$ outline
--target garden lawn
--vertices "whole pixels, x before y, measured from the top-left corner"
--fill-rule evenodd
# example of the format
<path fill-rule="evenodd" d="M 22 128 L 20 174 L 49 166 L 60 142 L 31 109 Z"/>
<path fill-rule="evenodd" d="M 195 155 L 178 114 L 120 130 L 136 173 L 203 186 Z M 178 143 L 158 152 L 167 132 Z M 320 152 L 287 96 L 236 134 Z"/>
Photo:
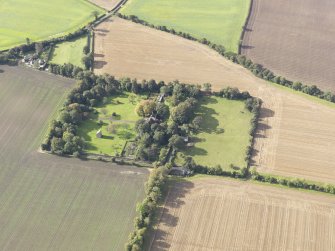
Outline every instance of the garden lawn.
<path fill-rule="evenodd" d="M 37 41 L 49 39 L 49 38 L 62 36 L 81 28 L 94 19 L 93 11 L 98 11 L 99 14 L 104 13 L 104 10 L 92 4 L 85 0 L 55 0 L 51 1 L 31 0 L 0 0 L 0 50 L 3 50 L 26 43 L 26 38 L 28 38 L 32 41 Z"/>
<path fill-rule="evenodd" d="M 90 153 L 101 154 L 107 154 L 113 156 L 117 154 L 121 154 L 123 148 L 128 140 L 133 140 L 136 136 L 134 128 L 136 121 L 141 118 L 135 113 L 135 109 L 137 102 L 142 98 L 136 95 L 137 99 L 132 104 L 130 100 L 128 92 L 120 95 L 107 98 L 107 102 L 97 108 L 98 113 L 92 115 L 90 119 L 83 122 L 80 126 L 78 132 L 79 135 L 84 138 L 87 143 L 86 151 Z M 101 129 L 103 137 L 97 139 L 96 134 L 99 129 Z M 112 125 L 112 131 L 107 131 L 111 123 Z M 103 123 L 100 127 L 99 123 L 100 119 Z M 115 112 L 117 116 L 111 116 Z"/>
<path fill-rule="evenodd" d="M 213 0 L 209 1 L 197 0 L 130 0 L 121 11 L 122 14 L 131 15 L 135 15 L 144 20 L 156 25 L 163 25 L 176 30 L 188 33 L 198 38 L 206 38 L 215 43 L 223 45 L 230 51 L 237 52 L 240 35 L 242 31 L 242 27 L 248 14 L 250 0 Z"/>
<path fill-rule="evenodd" d="M 84 55 L 83 50 L 84 48 L 87 44 L 87 36 L 83 36 L 75 40 L 64 42 L 56 45 L 52 54 L 51 61 L 49 62 L 56 64 L 62 65 L 65 63 L 70 63 L 77 66 L 84 68 L 84 64 L 82 63 L 82 59 Z"/>
<path fill-rule="evenodd" d="M 218 97 L 204 97 L 201 101 L 197 113 L 203 117 L 200 132 L 192 137 L 190 141 L 196 144 L 192 147 L 187 148 L 184 152 L 185 155 L 193 157 L 194 161 L 199 164 L 211 167 L 216 165 L 220 165 L 224 168 L 228 168 L 231 164 L 241 168 L 246 166 L 245 156 L 246 148 L 250 143 L 249 141 L 251 137 L 249 134 L 250 127 L 250 122 L 252 118 L 252 113 L 245 109 L 243 101 L 233 101 Z M 224 133 L 219 131 L 223 129 Z"/>

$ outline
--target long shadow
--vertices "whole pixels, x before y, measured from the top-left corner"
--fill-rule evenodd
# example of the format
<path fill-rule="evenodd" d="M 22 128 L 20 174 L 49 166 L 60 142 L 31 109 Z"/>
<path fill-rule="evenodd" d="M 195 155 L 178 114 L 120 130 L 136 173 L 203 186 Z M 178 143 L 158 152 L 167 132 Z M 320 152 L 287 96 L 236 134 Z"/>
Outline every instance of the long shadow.
<path fill-rule="evenodd" d="M 242 44 L 241 49 L 247 50 L 255 48 L 255 46 L 247 45 L 243 45 Z"/>
<path fill-rule="evenodd" d="M 99 29 L 94 29 L 95 31 L 104 33 L 108 33 L 110 31 L 106 29 L 102 29 L 98 28 Z"/>
<path fill-rule="evenodd" d="M 105 55 L 103 54 L 94 53 L 94 57 L 105 57 Z"/>
<path fill-rule="evenodd" d="M 97 61 L 94 61 L 94 68 L 97 69 L 101 69 L 108 63 L 105 61 L 99 60 L 95 60 Z"/>
<path fill-rule="evenodd" d="M 202 123 L 201 123 L 200 127 L 200 131 L 207 133 L 215 133 L 217 130 L 219 125 L 219 121 L 213 116 L 219 114 L 212 108 L 206 107 L 207 104 L 214 104 L 218 102 L 216 99 L 209 97 L 205 97 L 202 101 L 200 107 L 199 105 L 198 111 L 199 115 L 203 117 Z"/>
<path fill-rule="evenodd" d="M 184 180 L 180 181 L 174 181 L 170 180 L 169 183 L 169 194 L 167 198 L 166 207 L 161 212 L 160 210 L 160 215 L 156 215 L 156 219 L 155 224 L 159 223 L 163 228 L 168 227 L 176 227 L 179 221 L 179 217 L 171 214 L 168 209 L 176 209 L 180 207 L 185 204 L 184 199 L 186 195 L 195 186 L 192 182 Z M 163 229 L 159 228 L 155 230 L 154 229 L 150 229 L 148 238 L 145 238 L 146 250 L 150 250 L 150 244 L 153 240 L 153 247 L 157 250 L 165 250 L 169 249 L 171 245 L 168 241 L 168 233 L 163 230 Z"/>
<path fill-rule="evenodd" d="M 97 36 L 102 36 L 103 37 L 108 35 L 104 33 L 103 33 L 96 33 Z"/>
<path fill-rule="evenodd" d="M 260 111 L 260 119 L 269 117 L 273 117 L 275 114 L 275 112 L 274 111 L 267 108 L 263 108 L 263 106 Z"/>

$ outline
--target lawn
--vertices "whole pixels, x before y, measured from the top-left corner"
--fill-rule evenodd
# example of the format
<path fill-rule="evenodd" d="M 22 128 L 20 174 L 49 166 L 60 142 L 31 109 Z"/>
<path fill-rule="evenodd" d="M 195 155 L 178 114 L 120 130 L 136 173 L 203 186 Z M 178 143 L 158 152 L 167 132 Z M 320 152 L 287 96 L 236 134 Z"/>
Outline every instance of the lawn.
<path fill-rule="evenodd" d="M 197 114 L 202 116 L 203 119 L 199 133 L 196 134 L 191 137 L 191 141 L 195 144 L 193 147 L 188 147 L 183 153 L 187 156 L 192 156 L 196 163 L 212 167 L 219 164 L 224 168 L 228 167 L 232 164 L 240 168 L 246 166 L 245 155 L 246 148 L 249 144 L 250 134 L 249 136 L 250 122 L 252 117 L 252 113 L 245 109 L 243 101 L 234 101 L 216 97 L 203 97 L 200 103 Z"/>
<path fill-rule="evenodd" d="M 86 25 L 86 24 L 94 19 L 93 11 L 97 11 L 101 14 L 104 13 L 104 10 L 92 4 L 85 0 L 56 0 L 52 1 L 30 0 L 0 0 L 0 50 L 3 50 L 26 43 L 26 38 L 28 38 L 32 41 L 36 41 L 48 39 L 52 37 L 58 37 L 74 31 Z"/>
<path fill-rule="evenodd" d="M 209 1 L 197 0 L 137 0 L 131 0 L 122 8 L 121 13 L 128 15 L 134 15 L 156 25 L 164 25 L 169 28 L 173 28 L 177 31 L 187 32 L 198 38 L 206 38 L 212 42 L 224 45 L 227 50 L 237 52 L 239 40 L 246 17 L 247 17 L 250 0 L 213 0 Z"/>
<path fill-rule="evenodd" d="M 136 136 L 134 128 L 136 122 L 140 117 L 135 112 L 135 108 L 138 101 L 142 98 L 139 95 L 133 103 L 129 98 L 130 93 L 125 93 L 120 95 L 109 97 L 105 103 L 97 107 L 97 114 L 92 114 L 90 119 L 83 122 L 79 127 L 78 134 L 84 138 L 87 143 L 86 150 L 91 153 L 102 154 L 107 154 L 113 156 L 117 154 L 121 154 L 123 147 L 128 140 L 133 140 Z M 99 129 L 101 129 L 103 137 L 99 138 L 95 135 Z M 102 125 L 99 125 L 99 121 L 103 121 Z M 116 116 L 112 115 L 116 112 Z"/>
<path fill-rule="evenodd" d="M 52 54 L 50 62 L 53 63 L 62 65 L 65 63 L 70 63 L 77 66 L 84 68 L 84 66 L 82 62 L 82 58 L 84 55 L 83 50 L 84 48 L 87 44 L 87 35 L 82 37 L 75 40 L 64 42 L 56 45 Z"/>

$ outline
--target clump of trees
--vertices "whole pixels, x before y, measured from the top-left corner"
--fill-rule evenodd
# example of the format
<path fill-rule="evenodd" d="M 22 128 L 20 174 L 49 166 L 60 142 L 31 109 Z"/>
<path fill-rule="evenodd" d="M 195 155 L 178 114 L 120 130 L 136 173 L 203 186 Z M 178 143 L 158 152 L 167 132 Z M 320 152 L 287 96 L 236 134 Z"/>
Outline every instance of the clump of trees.
<path fill-rule="evenodd" d="M 171 111 L 168 105 L 151 100 L 142 101 L 136 108 L 137 113 L 144 118 L 138 121 L 137 122 L 135 128 L 138 136 L 136 139 L 138 147 L 137 146 L 136 158 L 143 160 L 164 162 L 166 158 L 166 155 L 170 148 L 175 149 L 181 149 L 185 143 L 183 137 L 188 136 L 188 128 L 191 128 L 193 124 L 194 111 L 197 105 L 197 99 L 202 95 L 199 87 L 182 84 L 177 81 L 176 81 L 160 87 L 160 93 L 168 97 L 172 107 Z M 170 119 L 169 123 L 166 122 Z"/>
<path fill-rule="evenodd" d="M 162 190 L 166 180 L 166 169 L 161 167 L 153 170 L 150 174 L 148 182 L 145 185 L 145 191 L 146 197 L 142 202 L 137 205 L 137 211 L 139 215 L 135 219 L 134 225 L 135 229 L 130 235 L 126 247 L 126 251 L 136 251 L 143 250 L 143 246 L 144 238 L 148 231 L 152 223 L 154 214 L 162 195 Z"/>

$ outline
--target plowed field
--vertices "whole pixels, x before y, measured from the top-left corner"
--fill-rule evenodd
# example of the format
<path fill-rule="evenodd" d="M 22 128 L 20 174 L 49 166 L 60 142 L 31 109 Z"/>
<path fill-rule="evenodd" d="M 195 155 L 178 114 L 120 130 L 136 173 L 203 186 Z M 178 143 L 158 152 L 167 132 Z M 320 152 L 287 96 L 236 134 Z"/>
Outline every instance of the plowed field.
<path fill-rule="evenodd" d="M 42 141 L 50 116 L 57 111 L 62 103 L 64 93 L 74 86 L 74 81 L 25 68 L 9 67 L 0 66 L 0 218 L 0 250 L 123 250 L 129 233 L 132 229 L 136 203 L 144 198 L 143 184 L 147 177 L 147 171 L 143 169 L 133 168 L 94 161 L 83 161 L 69 158 L 53 156 L 37 152 L 38 147 Z"/>
<path fill-rule="evenodd" d="M 241 182 L 217 178 L 199 178 L 189 181 L 177 182 L 170 189 L 160 220 L 158 228 L 154 233 L 154 239 L 149 246 L 151 251 L 164 250 L 176 251 L 225 250 L 253 251 L 268 250 L 293 250 L 315 251 L 324 250 L 335 250 L 335 240 L 332 235 L 335 230 L 335 197 L 314 194 L 254 184 L 247 182 Z"/>
<path fill-rule="evenodd" d="M 261 119 L 256 139 L 254 164 L 261 171 L 269 172 L 282 175 L 302 177 L 307 179 L 334 182 L 335 178 L 335 126 L 335 109 L 317 102 L 303 95 L 298 95 L 290 91 L 275 86 L 255 77 L 247 70 L 226 60 L 215 52 L 200 44 L 121 19 L 115 18 L 101 24 L 96 30 L 95 55 L 95 72 L 99 74 L 108 73 L 121 77 L 126 76 L 139 79 L 152 79 L 169 81 L 177 79 L 185 82 L 196 83 L 211 82 L 216 89 L 230 85 L 249 91 L 253 95 L 261 98 L 264 102 L 261 112 Z"/>
<path fill-rule="evenodd" d="M 331 0 L 286 0 L 282 1 L 274 0 L 254 0 L 251 16 L 244 39 L 242 53 L 248 56 L 256 62 L 264 65 L 278 74 L 290 79 L 320 86 L 322 89 L 335 91 L 335 73 L 334 69 L 335 63 L 335 45 L 334 41 L 335 37 L 335 1 Z"/>

